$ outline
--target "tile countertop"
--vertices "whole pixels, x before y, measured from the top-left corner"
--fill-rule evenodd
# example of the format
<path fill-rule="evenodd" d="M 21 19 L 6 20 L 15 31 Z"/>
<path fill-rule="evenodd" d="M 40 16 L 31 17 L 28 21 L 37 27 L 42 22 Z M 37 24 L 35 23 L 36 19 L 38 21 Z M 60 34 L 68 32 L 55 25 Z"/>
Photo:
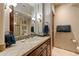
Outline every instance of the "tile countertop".
<path fill-rule="evenodd" d="M 2 52 L 0 52 L 0 56 L 21 56 L 25 54 L 27 55 L 39 46 L 51 37 L 47 36 L 49 37 L 41 37 L 35 36 L 35 37 L 27 39 L 28 40 L 23 39 L 25 40 L 20 40 L 16 42 L 16 44 L 11 46 L 11 47 L 6 49 Z"/>

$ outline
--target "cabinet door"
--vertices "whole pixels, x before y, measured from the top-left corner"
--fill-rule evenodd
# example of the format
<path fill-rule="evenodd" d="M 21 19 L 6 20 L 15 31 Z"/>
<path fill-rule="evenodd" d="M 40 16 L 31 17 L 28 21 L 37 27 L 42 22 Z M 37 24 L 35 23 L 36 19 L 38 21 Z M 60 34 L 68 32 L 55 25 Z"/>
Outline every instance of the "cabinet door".
<path fill-rule="evenodd" d="M 51 51 L 50 40 L 48 40 L 45 42 L 33 51 L 27 56 L 50 56 L 51 55 Z"/>
<path fill-rule="evenodd" d="M 45 47 L 41 52 L 39 55 L 40 56 L 47 56 L 47 47 Z"/>

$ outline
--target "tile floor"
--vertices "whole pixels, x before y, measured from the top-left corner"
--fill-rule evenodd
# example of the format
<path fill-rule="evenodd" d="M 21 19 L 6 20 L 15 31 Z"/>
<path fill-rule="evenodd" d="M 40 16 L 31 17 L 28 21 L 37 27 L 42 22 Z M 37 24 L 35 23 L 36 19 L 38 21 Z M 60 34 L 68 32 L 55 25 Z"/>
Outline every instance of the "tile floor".
<path fill-rule="evenodd" d="M 58 48 L 54 47 L 53 51 L 52 52 L 52 56 L 79 56 L 79 54 L 77 54 L 73 52 L 68 51 Z"/>

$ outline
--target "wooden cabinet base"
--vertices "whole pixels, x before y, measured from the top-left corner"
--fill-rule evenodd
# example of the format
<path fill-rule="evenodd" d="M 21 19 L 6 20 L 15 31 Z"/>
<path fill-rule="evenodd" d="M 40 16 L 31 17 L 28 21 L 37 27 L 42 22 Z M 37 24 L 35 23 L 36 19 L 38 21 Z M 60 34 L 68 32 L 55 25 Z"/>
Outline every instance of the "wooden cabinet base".
<path fill-rule="evenodd" d="M 49 38 L 47 41 L 42 44 L 34 50 L 29 54 L 27 55 L 30 56 L 51 56 L 51 43 Z M 24 56 L 26 56 L 25 54 Z"/>

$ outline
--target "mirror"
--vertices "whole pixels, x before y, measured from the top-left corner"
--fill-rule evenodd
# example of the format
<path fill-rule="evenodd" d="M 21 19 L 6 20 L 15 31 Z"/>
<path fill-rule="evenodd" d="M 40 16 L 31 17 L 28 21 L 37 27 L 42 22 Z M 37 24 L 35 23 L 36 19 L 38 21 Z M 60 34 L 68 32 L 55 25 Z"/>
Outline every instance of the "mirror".
<path fill-rule="evenodd" d="M 27 36 L 31 34 L 31 19 L 32 11 L 33 7 L 28 4 L 24 3 L 18 3 L 16 7 L 14 7 L 14 34 L 17 38 L 21 39 L 23 36 L 23 39 L 26 35 Z"/>
<path fill-rule="evenodd" d="M 43 35 L 43 4 L 41 3 L 37 4 L 35 4 L 34 9 L 32 13 L 32 25 L 34 28 L 34 33 L 38 35 Z"/>
<path fill-rule="evenodd" d="M 19 40 L 19 39 L 23 39 L 30 35 L 43 35 L 43 30 L 42 32 L 43 28 L 43 4 L 41 3 L 37 4 L 31 3 L 32 4 L 28 3 L 30 4 L 26 3 L 19 3 L 15 6 L 17 7 L 14 7 L 14 33 L 15 37 Z"/>

